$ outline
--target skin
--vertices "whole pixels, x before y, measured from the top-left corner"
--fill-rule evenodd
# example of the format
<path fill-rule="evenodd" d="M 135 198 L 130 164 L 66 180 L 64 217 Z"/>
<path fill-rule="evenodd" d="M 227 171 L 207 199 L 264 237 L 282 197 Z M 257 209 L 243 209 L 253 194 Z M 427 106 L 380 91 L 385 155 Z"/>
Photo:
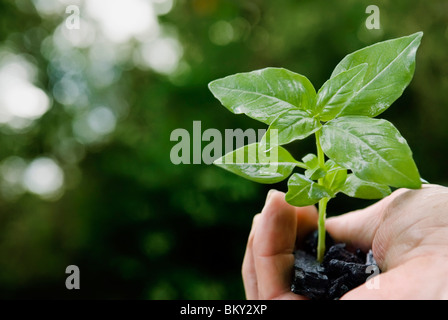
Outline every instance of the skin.
<path fill-rule="evenodd" d="M 327 219 L 325 228 L 337 242 L 345 242 L 349 246 L 366 250 L 371 248 L 382 273 L 364 284 L 348 292 L 341 299 L 448 299 L 448 188 L 436 185 L 425 185 L 422 189 L 416 190 L 400 189 L 377 203 L 364 209 Z M 290 299 L 301 300 L 306 298 L 290 292 L 290 287 L 294 260 L 293 252 L 296 245 L 311 231 L 317 228 L 317 209 L 313 206 L 299 208 L 289 205 L 284 199 L 284 193 L 272 189 L 268 194 L 262 213 L 255 215 L 242 266 L 242 274 L 247 299 Z"/>

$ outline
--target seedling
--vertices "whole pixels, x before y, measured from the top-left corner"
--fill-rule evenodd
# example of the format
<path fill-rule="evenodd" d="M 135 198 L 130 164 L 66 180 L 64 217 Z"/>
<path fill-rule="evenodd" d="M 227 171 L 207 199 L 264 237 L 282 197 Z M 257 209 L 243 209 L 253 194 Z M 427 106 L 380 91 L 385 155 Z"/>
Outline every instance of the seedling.
<path fill-rule="evenodd" d="M 341 192 L 351 197 L 366 199 L 379 199 L 391 194 L 391 187 L 416 189 L 421 187 L 421 179 L 410 148 L 406 141 L 392 123 L 382 119 L 374 119 L 399 98 L 412 79 L 414 73 L 416 53 L 424 33 L 420 32 L 408 36 L 377 43 L 348 55 L 337 65 L 330 78 L 317 93 L 311 83 L 306 77 L 281 68 L 268 68 L 247 73 L 240 73 L 213 81 L 209 85 L 211 92 L 227 109 L 236 114 L 243 113 L 270 126 L 259 143 L 242 147 L 216 160 L 215 164 L 247 179 L 262 183 L 277 183 L 289 177 L 285 201 L 297 207 L 319 204 L 317 260 L 322 262 L 325 251 L 325 226 L 327 202 Z M 316 142 L 317 154 L 307 154 L 299 162 L 282 146 L 296 140 L 304 139 L 314 134 Z M 292 172 L 297 167 L 305 170 L 303 174 Z"/>

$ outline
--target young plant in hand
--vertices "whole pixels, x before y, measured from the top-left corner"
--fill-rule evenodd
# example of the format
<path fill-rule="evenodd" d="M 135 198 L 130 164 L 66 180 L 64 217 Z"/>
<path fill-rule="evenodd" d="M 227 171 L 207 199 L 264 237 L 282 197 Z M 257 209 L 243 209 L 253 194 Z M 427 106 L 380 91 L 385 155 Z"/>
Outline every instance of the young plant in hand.
<path fill-rule="evenodd" d="M 216 160 L 215 164 L 252 181 L 263 183 L 277 183 L 289 177 L 286 201 L 297 207 L 319 204 L 317 260 L 322 262 L 325 251 L 325 226 L 327 203 L 340 192 L 352 197 L 367 199 L 380 199 L 392 193 L 390 187 L 416 189 L 421 187 L 421 179 L 408 144 L 393 124 L 386 120 L 376 118 L 401 96 L 414 74 L 416 53 L 424 33 L 419 32 L 408 36 L 377 43 L 348 55 L 337 65 L 329 80 L 325 82 L 318 92 L 306 77 L 282 68 L 268 68 L 247 73 L 240 73 L 213 81 L 209 85 L 211 92 L 227 109 L 236 114 L 243 113 L 270 126 L 260 142 L 240 148 Z M 282 146 L 296 140 L 304 139 L 313 135 L 316 142 L 316 154 L 306 155 L 298 162 Z M 302 174 L 292 172 L 297 167 L 305 170 Z"/>

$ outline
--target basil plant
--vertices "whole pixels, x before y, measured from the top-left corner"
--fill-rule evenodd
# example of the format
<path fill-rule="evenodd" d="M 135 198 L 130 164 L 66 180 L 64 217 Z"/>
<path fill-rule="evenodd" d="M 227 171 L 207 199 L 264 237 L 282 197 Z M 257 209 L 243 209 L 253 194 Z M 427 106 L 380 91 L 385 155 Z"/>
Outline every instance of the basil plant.
<path fill-rule="evenodd" d="M 259 183 L 277 183 L 288 178 L 288 191 L 285 198 L 289 204 L 299 207 L 319 204 L 317 260 L 322 262 L 325 251 L 325 223 L 327 203 L 340 192 L 352 197 L 367 199 L 379 199 L 391 194 L 391 188 L 421 188 L 421 179 L 410 148 L 406 141 L 394 125 L 386 120 L 376 118 L 401 96 L 414 75 L 416 54 L 424 33 L 420 32 L 408 36 L 377 43 L 347 55 L 335 68 L 330 78 L 317 92 L 311 82 L 304 76 L 282 68 L 267 68 L 251 72 L 236 74 L 210 82 L 209 88 L 213 94 L 227 109 L 236 114 L 244 114 L 269 126 L 260 142 L 242 147 L 216 160 L 215 164 L 240 176 Z M 296 160 L 283 146 L 293 141 L 303 139 L 314 135 L 317 153 L 304 155 L 301 161 Z M 295 168 L 303 169 L 303 173 L 293 173 Z"/>

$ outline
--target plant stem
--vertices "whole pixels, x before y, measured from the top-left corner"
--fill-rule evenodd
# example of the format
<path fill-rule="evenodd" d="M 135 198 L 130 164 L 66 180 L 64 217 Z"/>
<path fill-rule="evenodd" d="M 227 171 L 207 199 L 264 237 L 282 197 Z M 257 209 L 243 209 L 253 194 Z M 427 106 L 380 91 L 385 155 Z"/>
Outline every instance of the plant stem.
<path fill-rule="evenodd" d="M 320 130 L 315 133 L 316 139 L 317 154 L 319 165 L 322 168 L 324 168 L 325 162 L 325 156 L 322 148 L 320 142 L 321 130 Z M 319 183 L 321 183 L 320 180 Z"/>
<path fill-rule="evenodd" d="M 325 240 L 326 232 L 325 225 L 326 213 L 326 209 L 329 198 L 324 198 L 319 201 L 318 233 L 317 257 L 318 262 L 322 263 L 325 252 Z M 315 133 L 316 139 L 316 143 L 318 160 L 320 168 L 324 168 L 325 162 L 325 156 L 322 148 L 320 142 L 320 138 L 321 132 L 320 130 Z M 318 179 L 318 184 L 323 186 L 323 179 Z"/>
<path fill-rule="evenodd" d="M 328 198 L 324 198 L 319 201 L 319 207 L 318 228 L 318 234 L 317 255 L 317 261 L 321 263 L 323 262 L 323 260 L 325 252 L 326 247 L 325 242 L 326 231 L 325 227 L 326 211 L 327 204 L 329 200 Z"/>
<path fill-rule="evenodd" d="M 297 161 L 295 163 L 297 167 L 304 169 L 309 169 L 309 167 L 305 164 L 301 162 Z"/>

